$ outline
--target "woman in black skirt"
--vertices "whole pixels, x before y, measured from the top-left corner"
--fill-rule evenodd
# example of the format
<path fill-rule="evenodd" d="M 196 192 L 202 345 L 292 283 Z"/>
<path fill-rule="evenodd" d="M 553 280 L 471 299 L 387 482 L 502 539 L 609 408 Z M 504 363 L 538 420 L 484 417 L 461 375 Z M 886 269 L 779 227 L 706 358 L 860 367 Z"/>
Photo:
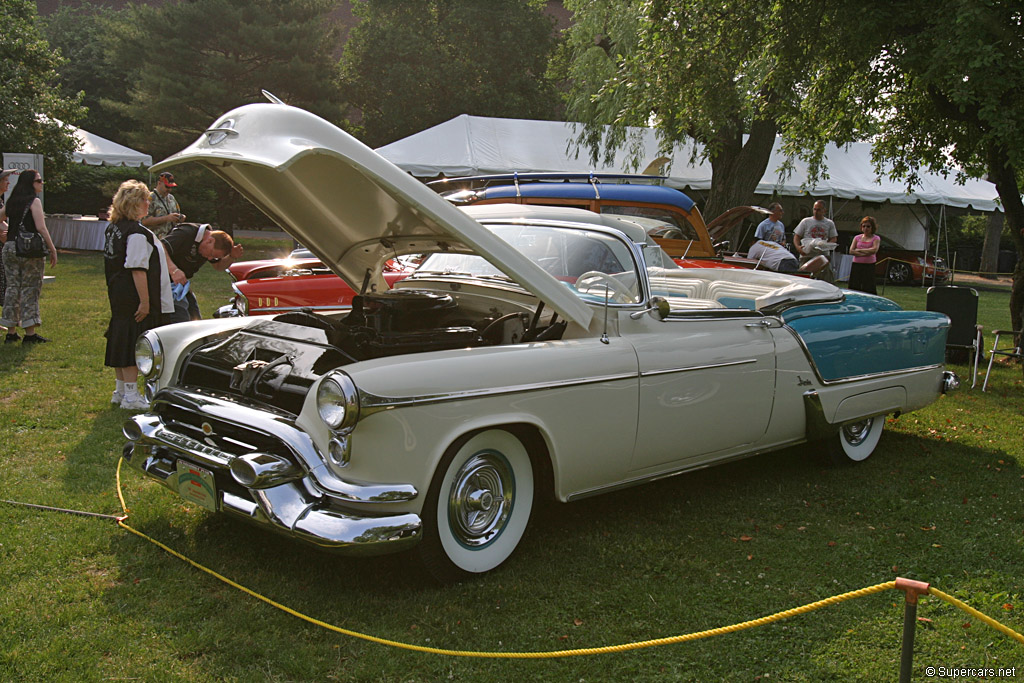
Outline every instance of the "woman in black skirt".
<path fill-rule="evenodd" d="M 145 410 L 150 406 L 137 387 L 138 368 L 135 363 L 135 343 L 140 334 L 161 324 L 163 315 L 173 312 L 168 260 L 162 242 L 138 221 L 149 213 L 150 191 L 144 183 L 136 180 L 122 182 L 113 199 L 110 214 L 110 223 L 105 232 L 104 259 L 111 318 L 106 334 L 105 366 L 115 368 L 116 388 L 110 401 L 128 410 Z"/>

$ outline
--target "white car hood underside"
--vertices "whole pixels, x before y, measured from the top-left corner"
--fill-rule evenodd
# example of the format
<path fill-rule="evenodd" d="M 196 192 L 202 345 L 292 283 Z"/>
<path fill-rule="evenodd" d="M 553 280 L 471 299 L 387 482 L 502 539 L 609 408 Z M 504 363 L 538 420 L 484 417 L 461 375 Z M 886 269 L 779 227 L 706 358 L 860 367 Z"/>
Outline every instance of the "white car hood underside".
<path fill-rule="evenodd" d="M 591 309 L 549 274 L 453 205 L 345 132 L 311 112 L 281 104 L 250 104 L 224 114 L 192 145 L 150 168 L 156 172 L 192 160 L 207 167 L 230 184 L 312 252 L 358 292 L 365 283 L 377 291 L 388 289 L 380 271 L 384 261 L 396 255 L 445 251 L 472 251 L 487 259 L 567 319 L 587 327 L 592 317 Z"/>

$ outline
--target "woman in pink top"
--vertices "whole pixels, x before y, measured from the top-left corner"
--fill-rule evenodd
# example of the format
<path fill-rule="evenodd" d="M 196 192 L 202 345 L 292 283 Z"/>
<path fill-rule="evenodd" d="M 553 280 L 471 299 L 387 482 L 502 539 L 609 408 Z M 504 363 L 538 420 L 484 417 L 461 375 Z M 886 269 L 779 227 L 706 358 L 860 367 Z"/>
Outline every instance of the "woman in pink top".
<path fill-rule="evenodd" d="M 852 241 L 849 252 L 854 257 L 849 281 L 850 289 L 872 294 L 876 294 L 875 281 L 875 264 L 877 260 L 877 253 L 880 247 L 880 237 L 876 235 L 877 229 L 877 223 L 873 217 L 865 216 L 860 223 L 861 234 L 856 236 Z"/>

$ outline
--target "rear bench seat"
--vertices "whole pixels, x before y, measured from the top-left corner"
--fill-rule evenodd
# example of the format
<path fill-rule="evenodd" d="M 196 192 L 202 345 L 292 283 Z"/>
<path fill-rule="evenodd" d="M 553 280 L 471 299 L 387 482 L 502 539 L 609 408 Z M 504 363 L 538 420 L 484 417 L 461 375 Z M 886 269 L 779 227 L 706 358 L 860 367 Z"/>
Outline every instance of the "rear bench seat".
<path fill-rule="evenodd" d="M 756 298 L 768 294 L 775 290 L 775 287 L 732 281 L 714 281 L 707 284 L 707 297 L 717 301 L 727 308 L 743 308 L 756 311 Z"/>

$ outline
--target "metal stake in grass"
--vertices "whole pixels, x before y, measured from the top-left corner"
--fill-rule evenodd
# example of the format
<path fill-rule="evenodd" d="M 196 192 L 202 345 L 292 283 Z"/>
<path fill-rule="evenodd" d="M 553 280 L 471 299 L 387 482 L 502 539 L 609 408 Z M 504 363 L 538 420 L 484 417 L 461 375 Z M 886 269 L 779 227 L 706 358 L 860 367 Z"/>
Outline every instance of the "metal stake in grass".
<path fill-rule="evenodd" d="M 900 673 L 899 683 L 910 683 L 912 670 L 913 652 L 916 624 L 916 614 L 918 595 L 923 594 L 928 594 L 930 584 L 922 582 L 898 577 L 895 581 L 895 588 L 905 592 L 905 604 Z"/>

